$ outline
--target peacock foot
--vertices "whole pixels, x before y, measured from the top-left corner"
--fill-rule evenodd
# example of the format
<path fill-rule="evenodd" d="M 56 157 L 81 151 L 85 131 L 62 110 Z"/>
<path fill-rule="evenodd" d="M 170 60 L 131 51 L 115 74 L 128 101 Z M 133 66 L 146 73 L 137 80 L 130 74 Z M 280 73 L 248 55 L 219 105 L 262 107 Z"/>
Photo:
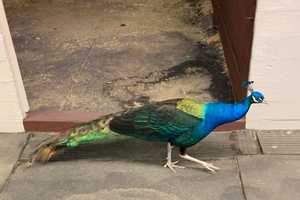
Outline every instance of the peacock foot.
<path fill-rule="evenodd" d="M 220 168 L 213 165 L 213 164 L 202 161 L 190 156 L 186 154 L 182 155 L 183 154 L 178 155 L 182 158 L 196 163 L 199 164 L 209 171 L 214 173 L 218 170 L 220 169 Z"/>
<path fill-rule="evenodd" d="M 164 166 L 166 169 L 168 167 L 172 172 L 176 173 L 175 167 L 176 168 L 184 169 L 185 167 L 184 166 L 176 165 L 179 161 L 171 162 L 172 161 L 167 161 L 167 162 Z"/>
<path fill-rule="evenodd" d="M 204 162 L 204 164 L 202 164 L 203 167 L 209 171 L 214 173 L 219 170 L 220 170 L 220 168 L 215 166 L 214 165 L 210 163 Z"/>

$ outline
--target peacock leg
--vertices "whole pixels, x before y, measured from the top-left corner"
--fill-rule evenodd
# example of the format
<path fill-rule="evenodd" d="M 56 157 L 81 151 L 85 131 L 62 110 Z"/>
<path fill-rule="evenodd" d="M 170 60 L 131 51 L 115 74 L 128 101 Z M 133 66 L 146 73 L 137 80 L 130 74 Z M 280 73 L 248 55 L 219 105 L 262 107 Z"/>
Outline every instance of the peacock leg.
<path fill-rule="evenodd" d="M 217 172 L 215 171 L 221 169 L 217 167 L 212 164 L 202 161 L 190 156 L 187 154 L 179 154 L 180 157 L 187 160 L 197 163 L 201 165 L 208 170 L 212 172 Z"/>
<path fill-rule="evenodd" d="M 173 168 L 186 168 L 183 166 L 176 165 L 179 161 L 172 162 L 172 156 L 171 158 L 172 152 L 173 145 L 172 147 L 171 143 L 168 143 L 167 146 L 167 162 L 164 166 L 165 168 L 168 167 L 172 172 L 176 173 L 175 169 Z"/>

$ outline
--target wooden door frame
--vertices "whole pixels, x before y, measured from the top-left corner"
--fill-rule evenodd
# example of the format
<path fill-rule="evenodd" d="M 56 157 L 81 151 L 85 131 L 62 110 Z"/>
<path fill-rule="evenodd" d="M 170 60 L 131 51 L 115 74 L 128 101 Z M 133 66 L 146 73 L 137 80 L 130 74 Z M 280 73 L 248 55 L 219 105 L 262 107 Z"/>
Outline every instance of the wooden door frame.
<path fill-rule="evenodd" d="M 241 100 L 248 92 L 240 86 L 243 81 L 248 79 L 249 73 L 254 26 L 254 20 L 256 8 L 256 0 L 212 0 L 214 11 L 214 25 L 218 28 L 223 46 L 226 61 L 232 85 L 233 94 L 236 101 Z M 24 126 L 26 131 L 50 131 L 61 132 L 71 127 L 94 119 L 103 115 L 99 112 L 77 112 L 41 111 L 32 111 L 27 114 L 27 116 L 24 120 Z M 224 125 L 218 128 L 217 131 L 224 131 L 244 129 L 247 120 L 243 119 L 238 121 Z M 242 27 L 246 27 L 246 32 L 244 32 L 243 40 L 240 41 L 239 50 L 234 42 L 234 34 L 231 30 L 232 26 L 240 26 L 242 22 Z M 232 9 L 230 4 L 235 5 L 241 4 L 243 1 L 247 7 L 243 7 L 244 9 L 237 9 L 233 12 L 229 10 Z"/>
<path fill-rule="evenodd" d="M 250 68 L 250 62 L 252 49 L 252 45 L 254 29 L 254 24 L 256 9 L 257 0 L 212 0 L 214 12 L 213 18 L 214 24 L 218 29 L 220 34 L 230 78 L 231 80 L 234 98 L 237 102 L 241 100 L 247 95 L 247 90 L 240 87 L 243 81 L 248 80 Z M 242 40 L 239 40 L 239 48 L 234 42 L 236 34 L 242 34 Z M 240 33 L 234 33 L 232 29 L 237 27 L 242 29 Z M 233 13 L 231 9 L 234 11 Z"/>

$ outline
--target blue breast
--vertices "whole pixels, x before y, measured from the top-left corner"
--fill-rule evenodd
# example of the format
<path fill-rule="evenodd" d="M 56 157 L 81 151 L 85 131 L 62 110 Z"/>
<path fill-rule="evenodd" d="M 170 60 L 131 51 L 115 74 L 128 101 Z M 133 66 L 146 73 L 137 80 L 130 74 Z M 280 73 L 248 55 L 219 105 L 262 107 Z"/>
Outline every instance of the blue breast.
<path fill-rule="evenodd" d="M 242 102 L 229 104 L 230 103 L 208 103 L 206 106 L 205 115 L 204 119 L 195 130 L 194 129 L 193 136 L 199 141 L 205 137 L 210 133 L 217 127 L 220 125 L 240 119 L 245 116 L 249 109 L 251 104 L 249 98 L 246 97 Z"/>

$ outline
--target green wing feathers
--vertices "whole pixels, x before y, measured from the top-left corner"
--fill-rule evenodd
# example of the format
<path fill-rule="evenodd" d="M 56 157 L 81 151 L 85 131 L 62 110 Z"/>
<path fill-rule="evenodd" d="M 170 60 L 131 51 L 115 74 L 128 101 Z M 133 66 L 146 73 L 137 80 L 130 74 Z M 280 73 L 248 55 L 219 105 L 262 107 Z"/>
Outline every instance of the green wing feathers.
<path fill-rule="evenodd" d="M 192 99 L 184 99 L 178 102 L 176 107 L 177 109 L 193 116 L 199 118 L 203 119 L 205 115 L 205 104 L 204 104 Z"/>
<path fill-rule="evenodd" d="M 184 134 L 190 134 L 193 129 L 199 124 L 199 119 L 189 114 L 176 109 L 176 104 L 169 104 L 165 103 L 163 104 L 157 104 L 147 105 L 138 109 L 127 112 L 119 116 L 117 116 L 111 121 L 110 126 L 111 130 L 115 132 L 138 138 L 145 140 L 158 141 L 165 141 L 163 142 L 171 141 L 180 136 Z"/>

